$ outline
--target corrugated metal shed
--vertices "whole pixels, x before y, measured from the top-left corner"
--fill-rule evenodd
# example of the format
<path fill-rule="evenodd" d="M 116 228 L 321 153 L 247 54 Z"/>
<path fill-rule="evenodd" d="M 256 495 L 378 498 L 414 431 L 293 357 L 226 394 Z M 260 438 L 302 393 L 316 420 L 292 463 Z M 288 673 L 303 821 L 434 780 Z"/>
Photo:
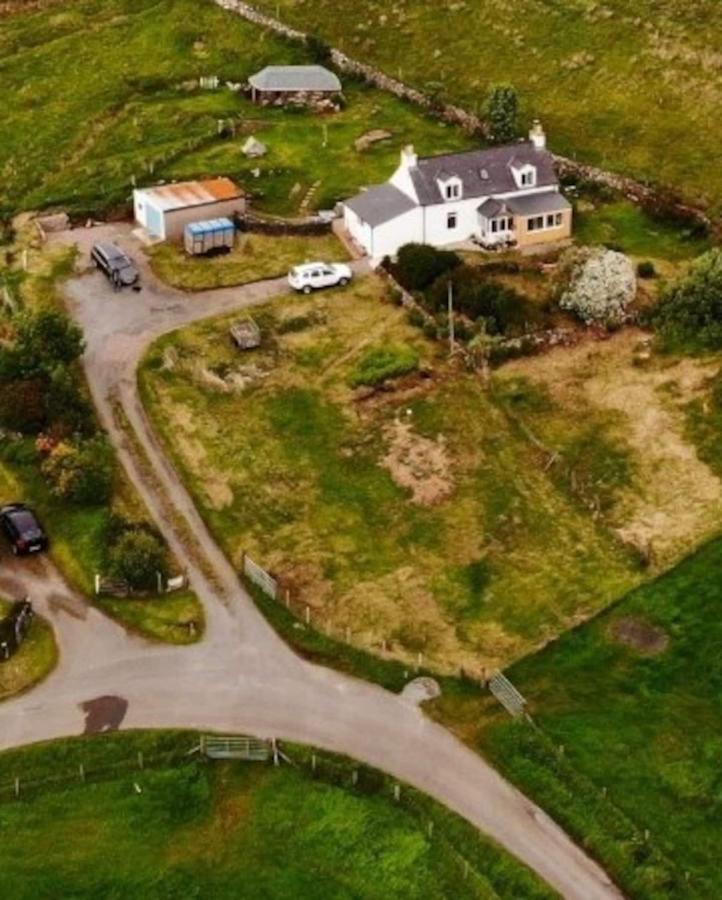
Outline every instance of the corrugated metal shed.
<path fill-rule="evenodd" d="M 227 178 L 221 177 L 214 179 L 169 184 L 139 190 L 138 194 L 143 194 L 152 201 L 155 207 L 165 212 L 202 205 L 222 200 L 231 200 L 243 197 L 244 193 L 234 182 Z"/>

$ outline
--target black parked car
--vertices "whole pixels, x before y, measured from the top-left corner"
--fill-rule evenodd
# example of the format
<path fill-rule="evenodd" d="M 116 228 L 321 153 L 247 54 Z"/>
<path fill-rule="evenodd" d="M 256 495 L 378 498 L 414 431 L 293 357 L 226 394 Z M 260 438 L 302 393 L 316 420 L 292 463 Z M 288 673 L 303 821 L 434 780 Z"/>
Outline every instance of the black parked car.
<path fill-rule="evenodd" d="M 139 280 L 139 273 L 132 261 L 118 246 L 110 243 L 96 243 L 92 249 L 91 254 L 91 261 L 95 266 L 103 271 L 116 289 L 126 286 L 135 285 Z"/>
<path fill-rule="evenodd" d="M 0 526 L 10 541 L 13 553 L 17 555 L 27 554 L 46 550 L 48 546 L 48 538 L 34 513 L 23 504 L 14 503 L 0 507 Z"/>

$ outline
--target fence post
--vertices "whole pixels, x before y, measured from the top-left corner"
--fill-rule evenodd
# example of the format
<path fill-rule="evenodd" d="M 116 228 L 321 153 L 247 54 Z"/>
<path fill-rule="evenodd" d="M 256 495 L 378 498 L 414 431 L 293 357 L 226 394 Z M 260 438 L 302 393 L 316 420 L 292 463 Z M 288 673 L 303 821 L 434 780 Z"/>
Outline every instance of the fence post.
<path fill-rule="evenodd" d="M 305 621 L 307 625 L 310 625 L 310 606 L 307 604 L 305 608 Z"/>
<path fill-rule="evenodd" d="M 100 575 L 96 572 L 94 581 L 95 587 L 95 591 L 96 597 L 100 592 Z"/>
<path fill-rule="evenodd" d="M 139 751 L 137 756 L 139 769 L 143 770 L 144 766 L 144 763 L 143 752 Z"/>
<path fill-rule="evenodd" d="M 15 781 L 15 796 L 18 797 L 20 796 L 20 778 L 16 776 Z"/>
<path fill-rule="evenodd" d="M 312 754 L 311 759 L 311 764 L 312 770 L 315 774 L 317 761 L 316 757 L 316 754 Z"/>
<path fill-rule="evenodd" d="M 80 778 L 82 782 L 85 782 L 85 772 L 83 763 L 81 762 L 79 765 L 79 772 Z"/>
<path fill-rule="evenodd" d="M 401 791 L 400 786 L 398 783 L 394 785 L 394 798 L 397 803 L 400 799 L 400 797 Z"/>
<path fill-rule="evenodd" d="M 160 571 L 156 571 L 157 579 L 157 591 L 160 595 L 163 591 L 162 575 Z"/>

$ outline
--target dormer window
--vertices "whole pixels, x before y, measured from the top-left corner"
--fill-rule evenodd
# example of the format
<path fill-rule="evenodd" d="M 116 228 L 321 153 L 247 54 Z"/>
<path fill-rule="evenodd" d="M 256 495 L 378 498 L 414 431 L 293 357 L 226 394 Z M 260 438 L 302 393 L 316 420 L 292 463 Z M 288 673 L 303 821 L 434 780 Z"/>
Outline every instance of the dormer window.
<path fill-rule="evenodd" d="M 513 166 L 513 168 L 515 179 L 519 188 L 530 188 L 536 186 L 536 167 L 530 164 L 527 164 L 518 168 Z"/>
<path fill-rule="evenodd" d="M 447 201 L 459 200 L 462 196 L 462 183 L 459 177 L 442 173 L 438 178 L 438 183 L 443 198 Z"/>

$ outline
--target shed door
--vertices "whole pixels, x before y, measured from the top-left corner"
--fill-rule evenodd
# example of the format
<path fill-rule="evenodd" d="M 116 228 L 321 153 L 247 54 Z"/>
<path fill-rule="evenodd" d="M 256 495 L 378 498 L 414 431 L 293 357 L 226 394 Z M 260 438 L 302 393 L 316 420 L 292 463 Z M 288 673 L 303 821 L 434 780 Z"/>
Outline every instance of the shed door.
<path fill-rule="evenodd" d="M 152 234 L 162 238 L 164 237 L 164 225 L 162 212 L 155 207 L 150 203 L 146 203 L 146 229 Z"/>

